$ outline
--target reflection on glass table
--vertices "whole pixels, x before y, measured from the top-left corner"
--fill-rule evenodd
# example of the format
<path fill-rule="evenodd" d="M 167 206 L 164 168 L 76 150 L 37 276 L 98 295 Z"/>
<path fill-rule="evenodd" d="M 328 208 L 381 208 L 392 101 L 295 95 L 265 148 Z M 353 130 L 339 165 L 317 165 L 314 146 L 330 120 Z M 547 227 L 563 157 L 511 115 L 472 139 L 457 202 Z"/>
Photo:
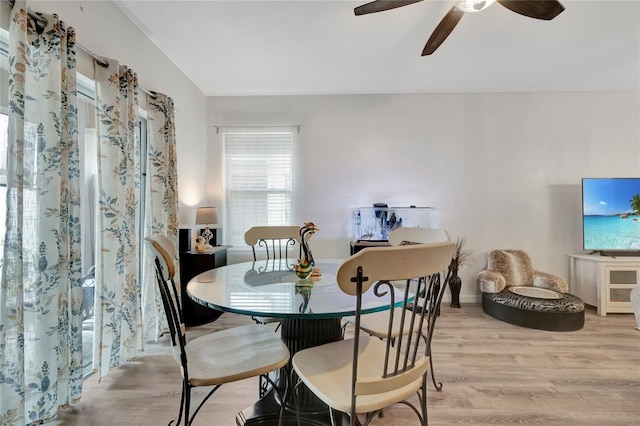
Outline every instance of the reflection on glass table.
<path fill-rule="evenodd" d="M 264 260 L 234 264 L 208 271 L 197 276 L 188 283 L 187 290 L 189 296 L 198 303 L 218 310 L 245 315 L 268 316 L 283 319 L 318 319 L 339 318 L 355 314 L 355 297 L 348 295 L 341 291 L 336 282 L 336 271 L 342 261 L 338 259 L 321 260 L 315 263 L 321 274 L 302 280 L 296 277 L 294 270 L 295 260 Z M 364 296 L 363 303 L 367 307 L 362 313 L 371 313 L 389 308 L 375 295 Z M 304 311 L 299 310 L 301 305 L 306 305 Z"/>

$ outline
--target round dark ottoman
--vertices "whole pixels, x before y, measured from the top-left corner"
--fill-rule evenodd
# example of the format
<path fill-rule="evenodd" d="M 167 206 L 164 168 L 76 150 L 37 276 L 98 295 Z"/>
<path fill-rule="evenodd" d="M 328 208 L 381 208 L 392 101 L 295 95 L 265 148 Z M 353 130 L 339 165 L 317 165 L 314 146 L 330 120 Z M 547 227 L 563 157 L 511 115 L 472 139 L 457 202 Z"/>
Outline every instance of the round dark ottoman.
<path fill-rule="evenodd" d="M 543 330 L 556 331 L 571 331 L 580 330 L 584 325 L 584 302 L 577 297 L 567 293 L 558 293 L 563 297 L 556 299 L 546 299 L 526 296 L 514 293 L 507 288 L 499 293 L 482 293 L 482 306 L 485 313 L 497 319 L 519 326 Z"/>

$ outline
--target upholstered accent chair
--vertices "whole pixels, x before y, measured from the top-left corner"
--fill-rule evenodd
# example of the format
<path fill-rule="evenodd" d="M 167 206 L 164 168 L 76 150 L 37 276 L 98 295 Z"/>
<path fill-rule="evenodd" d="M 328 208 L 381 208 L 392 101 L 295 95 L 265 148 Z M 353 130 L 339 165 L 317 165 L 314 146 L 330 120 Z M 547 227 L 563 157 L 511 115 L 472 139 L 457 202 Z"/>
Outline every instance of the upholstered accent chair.
<path fill-rule="evenodd" d="M 568 293 L 568 285 L 562 276 L 546 272 L 536 271 L 528 254 L 521 250 L 494 250 L 489 253 L 487 267 L 476 275 L 476 280 L 482 295 L 483 310 L 491 316 L 509 323 L 530 328 L 557 331 L 571 331 L 581 329 L 584 324 L 584 301 Z"/>

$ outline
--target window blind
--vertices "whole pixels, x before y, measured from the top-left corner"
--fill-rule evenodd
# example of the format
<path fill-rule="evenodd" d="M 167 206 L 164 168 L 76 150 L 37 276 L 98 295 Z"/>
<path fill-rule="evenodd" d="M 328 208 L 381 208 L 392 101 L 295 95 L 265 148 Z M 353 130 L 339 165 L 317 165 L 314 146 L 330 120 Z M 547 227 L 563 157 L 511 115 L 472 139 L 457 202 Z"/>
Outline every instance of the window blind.
<path fill-rule="evenodd" d="M 231 128 L 222 130 L 224 158 L 225 218 L 225 230 L 223 237 L 225 244 L 244 246 L 244 232 L 253 226 L 278 225 L 290 225 L 292 218 L 292 199 L 293 147 L 294 133 L 292 128 Z"/>

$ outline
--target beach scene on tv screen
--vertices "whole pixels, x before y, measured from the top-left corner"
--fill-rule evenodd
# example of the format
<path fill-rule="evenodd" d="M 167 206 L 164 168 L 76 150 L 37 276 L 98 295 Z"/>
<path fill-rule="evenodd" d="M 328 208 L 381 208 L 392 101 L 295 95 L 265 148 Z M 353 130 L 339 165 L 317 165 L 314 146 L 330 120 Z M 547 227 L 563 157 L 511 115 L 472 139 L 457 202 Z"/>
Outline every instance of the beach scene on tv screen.
<path fill-rule="evenodd" d="M 640 178 L 621 179 L 583 179 L 583 210 L 584 250 L 640 250 Z"/>

